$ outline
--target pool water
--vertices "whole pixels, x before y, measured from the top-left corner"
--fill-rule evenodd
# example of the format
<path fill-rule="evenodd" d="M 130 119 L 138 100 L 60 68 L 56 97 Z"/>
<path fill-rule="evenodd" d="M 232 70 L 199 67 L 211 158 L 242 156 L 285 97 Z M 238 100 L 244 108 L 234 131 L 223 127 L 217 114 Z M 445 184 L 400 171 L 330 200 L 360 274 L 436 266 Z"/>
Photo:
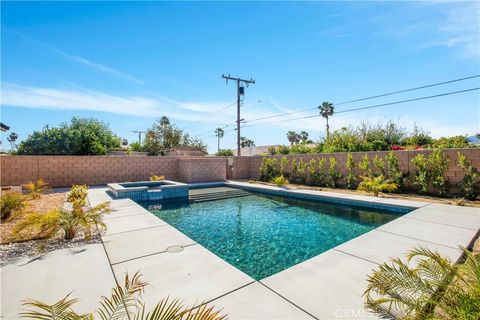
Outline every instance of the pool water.
<path fill-rule="evenodd" d="M 228 262 L 257 280 L 267 277 L 308 259 L 369 231 L 398 217 L 402 213 L 359 208 L 320 202 L 302 201 L 288 198 L 258 195 L 254 194 L 244 197 L 192 204 L 142 203 L 148 210 Z"/>

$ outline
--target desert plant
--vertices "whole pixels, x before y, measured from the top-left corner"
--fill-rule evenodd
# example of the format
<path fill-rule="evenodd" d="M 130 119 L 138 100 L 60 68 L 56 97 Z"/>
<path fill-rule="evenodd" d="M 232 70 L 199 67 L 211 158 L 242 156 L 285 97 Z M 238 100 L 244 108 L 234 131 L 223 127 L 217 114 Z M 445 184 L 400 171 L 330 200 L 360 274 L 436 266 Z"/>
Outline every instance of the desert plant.
<path fill-rule="evenodd" d="M 318 186 L 326 186 L 327 184 L 327 178 L 326 163 L 326 159 L 322 157 L 318 159 L 318 164 L 317 177 L 316 181 Z"/>
<path fill-rule="evenodd" d="M 269 146 L 267 150 L 268 154 L 273 155 L 275 155 L 277 153 L 276 148 L 275 146 Z"/>
<path fill-rule="evenodd" d="M 289 147 L 284 145 L 280 145 L 279 147 L 278 145 L 277 152 L 279 154 L 288 154 L 290 153 L 290 149 Z"/>
<path fill-rule="evenodd" d="M 139 320 L 222 320 L 226 316 L 220 314 L 220 310 L 215 310 L 213 306 L 201 303 L 199 308 L 194 308 L 183 305 L 179 299 L 164 298 L 158 301 L 154 308 L 150 312 L 146 312 L 145 305 L 141 299 L 144 289 L 148 284 L 141 279 L 141 276 L 137 271 L 131 279 L 126 274 L 123 288 L 118 285 L 112 289 L 111 297 L 102 297 L 99 308 L 96 312 L 101 320 L 108 320 L 115 319 L 122 320 L 132 319 Z M 36 300 L 28 300 L 24 301 L 23 306 L 31 308 L 19 314 L 21 318 L 49 320 L 94 320 L 94 313 L 84 314 L 78 314 L 72 309 L 73 305 L 77 303 L 79 299 L 71 299 L 70 294 L 52 305 Z"/>
<path fill-rule="evenodd" d="M 436 149 L 431 152 L 428 158 L 429 170 L 430 177 L 432 185 L 437 191 L 439 195 L 443 196 L 447 191 L 447 181 L 444 175 L 448 167 L 449 160 L 441 149 Z"/>
<path fill-rule="evenodd" d="M 276 177 L 271 181 L 274 183 L 278 186 L 283 186 L 289 183 L 289 181 L 282 175 Z"/>
<path fill-rule="evenodd" d="M 334 188 L 338 186 L 338 181 L 341 179 L 342 175 L 341 173 L 337 171 L 337 161 L 335 157 L 330 157 L 329 160 L 329 164 L 327 180 L 327 185 L 330 187 Z"/>
<path fill-rule="evenodd" d="M 27 194 L 33 199 L 37 199 L 41 196 L 39 195 L 45 191 L 45 190 L 50 188 L 48 183 L 47 183 L 41 179 L 36 180 L 35 182 L 31 181 L 23 186 L 22 187 L 27 190 Z"/>
<path fill-rule="evenodd" d="M 417 188 L 418 193 L 424 193 L 428 192 L 429 188 L 429 179 L 430 181 L 428 170 L 428 159 L 422 154 L 418 154 L 411 160 L 417 169 L 413 178 L 413 183 Z"/>
<path fill-rule="evenodd" d="M 289 161 L 287 157 L 286 156 L 282 156 L 280 159 L 280 172 L 279 170 L 280 175 L 287 176 L 286 170 L 289 164 Z"/>
<path fill-rule="evenodd" d="M 91 208 L 84 208 L 77 210 L 54 209 L 45 213 L 39 212 L 29 212 L 25 214 L 24 219 L 17 223 L 13 229 L 14 239 L 22 239 L 26 231 L 29 234 L 34 233 L 36 238 L 51 238 L 55 236 L 61 231 L 65 240 L 72 240 L 77 234 L 82 229 L 85 239 L 90 239 L 94 228 L 105 228 L 103 221 L 103 214 L 111 212 L 108 201 Z"/>
<path fill-rule="evenodd" d="M 373 159 L 373 163 L 375 170 L 374 175 L 377 176 L 383 175 L 384 176 L 386 175 L 385 168 L 384 159 L 381 157 L 377 155 L 375 155 Z"/>
<path fill-rule="evenodd" d="M 470 319 L 475 320 L 480 318 L 480 260 L 480 256 L 464 250 L 465 260 L 463 264 L 456 264 L 439 254 L 423 247 L 419 247 L 409 252 L 406 256 L 406 262 L 399 258 L 392 258 L 390 262 L 383 263 L 368 279 L 368 287 L 364 294 L 365 298 L 365 306 L 372 312 L 384 319 L 397 319 L 401 320 L 420 319 L 445 319 L 449 320 L 464 319 Z"/>
<path fill-rule="evenodd" d="M 0 197 L 0 216 L 1 220 L 9 218 L 12 213 L 17 210 L 20 210 L 24 208 L 26 204 L 26 200 L 24 196 L 18 192 L 8 191 L 2 193 Z"/>
<path fill-rule="evenodd" d="M 70 190 L 67 196 L 67 202 L 71 203 L 74 210 L 81 210 L 86 204 L 86 200 L 88 193 L 88 189 L 87 185 L 73 185 Z"/>
<path fill-rule="evenodd" d="M 379 193 L 385 191 L 391 192 L 397 189 L 398 185 L 387 180 L 382 176 L 375 177 L 361 176 L 362 180 L 359 185 L 357 190 L 373 193 L 375 197 L 378 197 Z"/>
<path fill-rule="evenodd" d="M 279 175 L 279 171 L 277 168 L 277 159 L 273 158 L 265 157 L 263 157 L 259 172 L 259 180 L 262 181 L 268 182 L 272 180 L 277 176 Z"/>
<path fill-rule="evenodd" d="M 403 187 L 404 180 L 405 176 L 403 172 L 400 170 L 398 162 L 398 158 L 396 154 L 392 151 L 390 151 L 386 157 L 388 168 L 386 174 L 387 179 L 395 183 L 401 188 Z"/>
<path fill-rule="evenodd" d="M 453 200 L 454 205 L 459 206 L 468 206 L 468 202 L 469 203 L 467 199 L 463 197 L 460 198 L 454 197 Z"/>
<path fill-rule="evenodd" d="M 161 175 L 160 176 L 156 175 L 153 175 L 149 177 L 150 181 L 160 181 L 165 180 L 165 176 Z"/>
<path fill-rule="evenodd" d="M 354 189 L 356 187 L 357 177 L 355 173 L 355 162 L 352 156 L 349 152 L 347 155 L 346 165 L 346 169 L 345 186 L 350 189 Z"/>
<path fill-rule="evenodd" d="M 299 167 L 298 163 L 296 159 L 293 159 L 292 162 L 292 168 L 291 172 L 290 177 L 291 182 L 296 183 L 298 183 L 300 179 L 300 176 Z"/>
<path fill-rule="evenodd" d="M 460 189 L 464 197 L 469 200 L 475 200 L 480 194 L 480 172 L 472 165 L 471 161 L 467 160 L 465 156 L 459 153 L 458 154 L 457 159 L 459 167 L 463 169 L 464 175 L 463 179 L 460 185 Z"/>
<path fill-rule="evenodd" d="M 362 175 L 365 176 L 370 176 L 371 174 L 370 164 L 368 156 L 368 154 L 365 154 L 361 159 L 358 165 L 359 165 L 359 169 L 362 170 Z"/>
<path fill-rule="evenodd" d="M 300 159 L 300 161 L 298 167 L 299 178 L 298 181 L 301 184 L 305 184 L 307 179 L 307 172 L 308 164 L 303 161 L 303 159 Z"/>
<path fill-rule="evenodd" d="M 317 172 L 316 163 L 317 163 L 315 159 L 311 159 L 308 164 L 308 184 L 311 185 L 315 185 L 317 180 Z"/>

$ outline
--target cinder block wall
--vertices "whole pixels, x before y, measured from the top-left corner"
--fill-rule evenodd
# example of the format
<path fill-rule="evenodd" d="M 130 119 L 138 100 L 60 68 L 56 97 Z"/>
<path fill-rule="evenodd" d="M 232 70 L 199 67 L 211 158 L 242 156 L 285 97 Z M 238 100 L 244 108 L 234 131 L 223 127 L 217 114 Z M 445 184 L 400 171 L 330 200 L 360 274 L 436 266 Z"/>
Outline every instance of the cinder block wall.
<path fill-rule="evenodd" d="M 451 184 L 460 182 L 463 178 L 463 170 L 457 166 L 457 153 L 459 152 L 465 155 L 467 159 L 472 161 L 473 166 L 480 169 L 480 148 L 470 148 L 468 149 L 449 149 L 444 151 L 449 160 L 449 165 L 446 174 L 446 176 Z M 258 178 L 259 169 L 261 165 L 263 157 L 259 156 L 253 157 L 233 157 L 233 179 L 254 179 Z M 307 163 L 312 159 L 326 158 L 328 163 L 328 158 L 333 157 L 337 159 L 337 169 L 344 174 L 346 173 L 346 163 L 347 153 L 325 153 L 321 154 L 285 155 L 289 160 L 290 165 L 286 171 L 291 172 L 291 163 L 293 159 L 302 160 Z M 394 151 L 398 158 L 400 169 L 405 172 L 415 172 L 415 167 L 411 161 L 417 154 L 429 154 L 432 150 L 413 150 L 411 151 Z M 378 152 L 357 152 L 351 153 L 356 165 L 356 173 L 361 174 L 358 165 L 361 158 L 367 153 L 371 161 L 375 155 L 383 158 L 389 153 L 386 151 L 380 151 Z M 273 157 L 279 161 L 283 155 L 268 156 Z"/>
<path fill-rule="evenodd" d="M 227 158 L 221 157 L 212 157 L 184 158 L 178 158 L 178 180 L 186 182 L 206 182 L 226 180 L 226 174 Z"/>

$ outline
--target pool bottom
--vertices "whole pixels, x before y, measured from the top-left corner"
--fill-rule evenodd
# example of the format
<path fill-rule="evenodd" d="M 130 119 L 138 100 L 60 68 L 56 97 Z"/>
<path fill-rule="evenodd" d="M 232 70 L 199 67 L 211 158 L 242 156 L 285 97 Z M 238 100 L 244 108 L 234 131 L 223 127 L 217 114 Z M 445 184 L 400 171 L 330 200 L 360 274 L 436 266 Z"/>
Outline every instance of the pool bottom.
<path fill-rule="evenodd" d="M 255 194 L 246 197 L 191 204 L 181 203 L 141 203 L 150 211 L 220 257 L 257 280 L 262 279 L 304 261 L 371 230 L 400 216 L 400 213 L 335 205 L 328 203 L 315 202 L 272 196 Z"/>

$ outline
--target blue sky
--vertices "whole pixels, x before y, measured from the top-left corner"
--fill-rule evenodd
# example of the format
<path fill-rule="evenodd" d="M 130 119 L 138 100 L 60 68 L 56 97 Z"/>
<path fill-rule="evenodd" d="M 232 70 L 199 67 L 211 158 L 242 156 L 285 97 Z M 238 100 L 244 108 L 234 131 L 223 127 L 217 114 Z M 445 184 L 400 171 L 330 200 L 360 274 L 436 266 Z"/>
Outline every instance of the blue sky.
<path fill-rule="evenodd" d="M 145 130 L 160 116 L 165 115 L 190 134 L 205 139 L 212 153 L 216 148 L 214 128 L 227 126 L 222 147 L 235 147 L 235 106 L 216 112 L 235 102 L 235 86 L 222 80 L 221 73 L 256 79 L 256 83 L 247 88 L 241 115 L 247 123 L 241 134 L 254 140 L 257 145 L 288 143 L 285 136 L 288 130 L 306 130 L 314 140 L 324 135 L 324 121 L 320 118 L 288 121 L 293 118 L 316 114 L 315 110 L 261 121 L 247 120 L 318 106 L 323 101 L 339 102 L 468 76 L 480 73 L 479 2 L 175 2 L 2 2 L 1 43 L 1 121 L 7 124 L 24 139 L 34 130 L 68 121 L 73 116 L 88 116 L 106 121 L 119 136 L 135 141 L 137 136 L 132 130 Z M 408 128 L 416 124 L 430 131 L 433 136 L 464 134 L 472 134 L 480 129 L 479 90 L 467 93 L 368 110 L 338 114 L 331 119 L 332 129 L 359 124 L 363 119 L 374 123 L 393 120 Z M 337 106 L 338 111 L 375 104 L 479 87 L 477 79 L 371 100 Z M 2 136 L 4 148 L 8 145 Z"/>

